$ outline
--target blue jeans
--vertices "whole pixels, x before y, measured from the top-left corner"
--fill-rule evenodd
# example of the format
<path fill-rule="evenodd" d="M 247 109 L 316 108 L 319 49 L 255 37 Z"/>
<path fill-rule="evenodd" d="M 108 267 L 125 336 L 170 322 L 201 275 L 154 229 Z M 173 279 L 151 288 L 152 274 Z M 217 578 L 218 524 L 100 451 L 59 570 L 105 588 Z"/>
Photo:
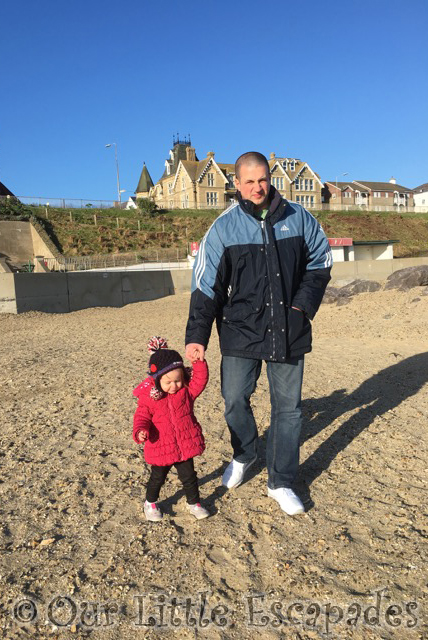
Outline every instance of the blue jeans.
<path fill-rule="evenodd" d="M 301 396 L 304 362 L 304 356 L 280 362 L 267 362 L 267 373 L 270 391 L 271 409 L 271 422 L 268 434 L 266 450 L 266 463 L 268 474 L 268 487 L 272 489 L 283 487 L 291 487 L 298 471 L 299 461 L 299 444 L 301 425 Z M 225 418 L 230 431 L 234 459 L 240 462 L 251 461 L 257 454 L 258 431 L 250 404 L 250 398 L 255 389 L 261 371 L 262 361 L 257 359 L 223 356 L 221 366 L 221 381 L 222 393 L 225 403 Z"/>

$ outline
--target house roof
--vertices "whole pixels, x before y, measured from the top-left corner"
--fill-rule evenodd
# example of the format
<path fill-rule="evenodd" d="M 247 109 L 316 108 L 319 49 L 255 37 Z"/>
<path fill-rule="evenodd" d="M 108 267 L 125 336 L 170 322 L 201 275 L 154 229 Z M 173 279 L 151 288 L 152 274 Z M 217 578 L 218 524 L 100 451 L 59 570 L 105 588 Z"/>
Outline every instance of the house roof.
<path fill-rule="evenodd" d="M 170 172 L 168 175 L 166 167 L 160 179 L 169 178 L 174 176 L 178 168 L 180 161 L 186 161 L 187 156 L 186 151 L 187 147 L 191 147 L 190 143 L 176 143 L 171 151 L 174 159 L 168 158 L 166 162 L 170 163 Z M 195 156 L 197 162 L 197 156 Z"/>
<path fill-rule="evenodd" d="M 421 193 L 426 192 L 428 191 L 428 183 L 425 183 L 413 189 L 413 192 Z"/>
<path fill-rule="evenodd" d="M 388 182 L 380 182 L 358 181 L 354 180 L 352 184 L 362 185 L 372 191 L 390 191 L 407 192 L 411 192 L 412 190 L 408 188 L 401 185 L 395 184 Z"/>
<path fill-rule="evenodd" d="M 143 170 L 142 170 L 138 185 L 135 191 L 135 193 L 144 192 L 149 192 L 150 189 L 153 185 L 154 187 L 153 182 L 145 164 L 144 162 Z"/>
<path fill-rule="evenodd" d="M 350 182 L 342 182 L 333 180 L 331 181 L 326 181 L 325 184 L 328 184 L 334 186 L 335 188 L 337 183 L 337 188 L 338 188 L 343 191 L 347 188 L 350 188 L 355 191 L 356 189 L 356 185 Z M 361 188 L 357 190 L 361 191 Z"/>
<path fill-rule="evenodd" d="M 14 195 L 4 184 L 0 182 L 0 196 L 14 196 Z"/>

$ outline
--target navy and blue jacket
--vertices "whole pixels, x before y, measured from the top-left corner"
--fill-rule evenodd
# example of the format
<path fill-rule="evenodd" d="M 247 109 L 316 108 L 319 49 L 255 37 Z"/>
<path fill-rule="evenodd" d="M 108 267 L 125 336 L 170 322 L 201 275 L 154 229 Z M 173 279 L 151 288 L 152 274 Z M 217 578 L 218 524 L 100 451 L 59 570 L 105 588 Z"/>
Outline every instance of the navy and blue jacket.
<path fill-rule="evenodd" d="M 186 344 L 197 343 L 207 347 L 213 323 L 216 319 L 222 355 L 254 358 L 280 362 L 311 351 L 311 320 L 316 314 L 330 278 L 332 256 L 328 241 L 320 225 L 312 215 L 300 205 L 287 201 L 271 186 L 269 210 L 264 221 L 253 213 L 253 203 L 238 196 L 238 202 L 227 209 L 216 219 L 202 240 L 193 271 L 189 317 L 186 330 Z M 293 310 L 292 306 L 299 308 L 304 312 Z"/>

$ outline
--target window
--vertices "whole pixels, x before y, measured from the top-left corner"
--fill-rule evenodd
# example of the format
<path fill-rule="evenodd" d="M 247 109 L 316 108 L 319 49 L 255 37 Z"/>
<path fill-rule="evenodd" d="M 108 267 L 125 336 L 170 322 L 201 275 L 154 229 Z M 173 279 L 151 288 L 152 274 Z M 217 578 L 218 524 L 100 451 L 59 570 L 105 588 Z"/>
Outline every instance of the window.
<path fill-rule="evenodd" d="M 185 179 L 186 178 L 182 177 L 181 184 L 183 190 L 184 190 L 186 186 L 185 183 Z"/>
<path fill-rule="evenodd" d="M 376 198 L 380 198 L 381 196 L 381 192 L 373 192 L 373 196 Z"/>
<path fill-rule="evenodd" d="M 218 196 L 217 192 L 207 192 L 207 204 L 211 206 L 216 205 L 217 205 L 218 201 Z"/>
<path fill-rule="evenodd" d="M 172 187 L 173 183 L 168 183 L 168 193 L 171 194 L 173 193 L 173 189 Z"/>
<path fill-rule="evenodd" d="M 300 188 L 300 181 L 297 177 L 295 180 L 295 186 L 296 190 L 299 190 Z"/>
<path fill-rule="evenodd" d="M 299 203 L 300 203 L 300 197 L 298 194 L 296 197 L 296 202 Z"/>
<path fill-rule="evenodd" d="M 388 194 L 389 196 L 388 192 L 385 192 L 384 195 L 385 198 L 388 198 Z"/>
<path fill-rule="evenodd" d="M 207 174 L 208 182 L 208 186 L 214 186 L 214 175 L 213 173 L 209 173 Z"/>
<path fill-rule="evenodd" d="M 351 198 L 352 196 L 351 192 L 349 191 L 343 193 L 344 198 Z"/>
<path fill-rule="evenodd" d="M 310 183 L 309 186 L 309 190 L 313 191 L 314 189 L 314 183 L 313 179 L 310 179 L 309 182 Z"/>
<path fill-rule="evenodd" d="M 170 210 L 171 209 L 173 208 L 173 200 L 170 200 L 169 203 Z"/>
<path fill-rule="evenodd" d="M 286 170 L 287 170 L 287 160 L 284 160 L 282 163 L 283 168 Z"/>
<path fill-rule="evenodd" d="M 295 169 L 295 162 L 294 160 L 290 160 L 289 163 L 289 169 L 290 171 L 294 171 Z"/>
<path fill-rule="evenodd" d="M 310 196 L 310 205 L 313 205 L 314 203 L 314 196 Z"/>
<path fill-rule="evenodd" d="M 230 188 L 234 188 L 235 186 L 234 182 L 234 178 L 233 174 L 229 174 L 228 179 Z"/>

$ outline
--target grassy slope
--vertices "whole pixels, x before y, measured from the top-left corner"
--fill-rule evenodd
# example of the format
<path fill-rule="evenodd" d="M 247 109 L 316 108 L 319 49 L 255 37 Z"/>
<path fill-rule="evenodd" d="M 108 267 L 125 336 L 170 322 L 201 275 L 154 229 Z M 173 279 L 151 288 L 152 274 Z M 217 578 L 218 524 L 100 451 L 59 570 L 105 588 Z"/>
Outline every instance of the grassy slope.
<path fill-rule="evenodd" d="M 168 212 L 155 217 L 140 217 L 140 230 L 138 230 L 138 215 L 136 211 L 101 210 L 72 210 L 72 221 L 69 210 L 50 209 L 48 229 L 53 239 L 65 255 L 84 255 L 136 251 L 146 248 L 173 247 L 185 247 L 189 241 L 199 241 L 219 212 L 217 211 L 204 211 L 180 210 Z M 399 240 L 401 244 L 395 245 L 394 254 L 398 257 L 415 255 L 428 249 L 428 214 L 411 214 L 360 212 L 325 212 L 314 212 L 329 237 L 351 237 L 355 240 Z M 35 208 L 35 213 L 39 216 L 45 218 L 45 207 Z M 94 214 L 97 214 L 97 227 L 94 223 Z M 116 218 L 120 216 L 118 229 Z"/>

